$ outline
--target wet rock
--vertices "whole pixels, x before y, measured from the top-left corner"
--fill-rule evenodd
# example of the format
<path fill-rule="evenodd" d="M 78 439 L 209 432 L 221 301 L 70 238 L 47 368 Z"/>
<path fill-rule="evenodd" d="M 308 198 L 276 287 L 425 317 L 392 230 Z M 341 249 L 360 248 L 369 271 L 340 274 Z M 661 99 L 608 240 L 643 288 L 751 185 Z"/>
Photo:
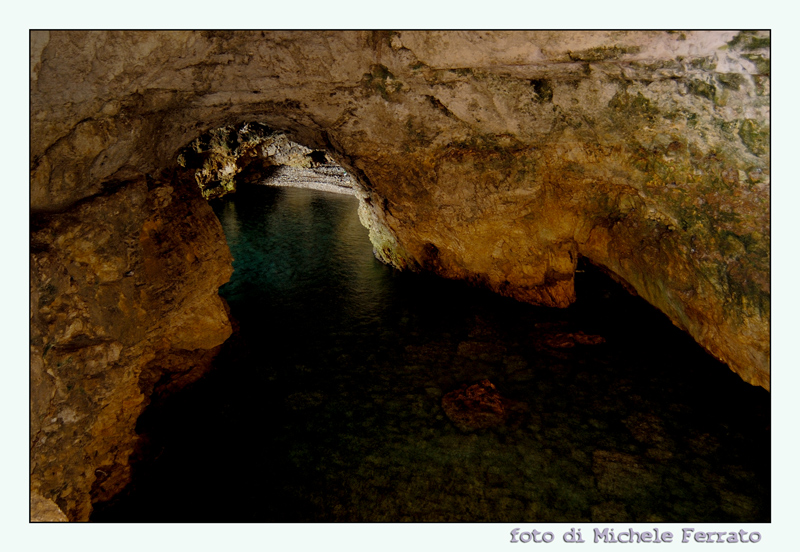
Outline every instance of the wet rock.
<path fill-rule="evenodd" d="M 623 522 L 630 521 L 631 519 L 623 504 L 616 502 L 603 502 L 603 503 L 591 506 L 591 518 L 592 522 Z"/>
<path fill-rule="evenodd" d="M 708 433 L 703 433 L 693 432 L 693 435 L 688 440 L 689 445 L 694 452 L 701 455 L 705 455 L 715 453 L 720 446 L 720 442 L 718 438 Z"/>
<path fill-rule="evenodd" d="M 405 352 L 406 357 L 410 362 L 422 364 L 435 363 L 447 363 L 453 354 L 452 345 L 447 342 L 431 342 L 420 345 L 406 345 Z"/>
<path fill-rule="evenodd" d="M 323 393 L 316 391 L 310 392 L 301 392 L 295 393 L 286 398 L 285 402 L 288 407 L 293 410 L 303 410 L 317 407 L 322 404 L 325 399 Z"/>
<path fill-rule="evenodd" d="M 662 420 L 653 414 L 645 413 L 635 413 L 622 421 L 633 435 L 636 440 L 642 443 L 659 446 L 668 446 L 671 442 L 663 427 Z"/>
<path fill-rule="evenodd" d="M 660 484 L 661 477 L 649 467 L 648 463 L 643 459 L 629 454 L 612 451 L 596 450 L 593 455 L 593 471 L 597 479 L 598 488 L 608 495 L 621 498 L 629 498 L 648 493 L 648 488 Z"/>
<path fill-rule="evenodd" d="M 460 429 L 465 431 L 488 428 L 503 425 L 514 415 L 526 411 L 526 404 L 502 397 L 493 384 L 487 379 L 480 382 L 448 393 L 442 399 L 442 407 L 450 420 Z"/>
<path fill-rule="evenodd" d="M 741 494 L 725 490 L 720 490 L 721 507 L 724 512 L 738 519 L 752 519 L 757 511 L 757 506 L 751 498 Z"/>
<path fill-rule="evenodd" d="M 649 458 L 660 462 L 664 462 L 668 461 L 673 458 L 674 454 L 672 450 L 660 446 L 648 449 L 645 454 Z"/>
<path fill-rule="evenodd" d="M 604 337 L 597 335 L 590 335 L 580 331 L 579 332 L 571 333 L 562 332 L 549 334 L 544 340 L 545 344 L 549 347 L 559 349 L 571 348 L 577 345 L 598 345 L 606 342 Z"/>
<path fill-rule="evenodd" d="M 498 333 L 492 320 L 487 320 L 483 317 L 479 315 L 476 315 L 473 320 L 469 333 L 469 338 L 476 339 L 491 340 L 497 338 Z"/>
<path fill-rule="evenodd" d="M 464 341 L 459 344 L 457 351 L 459 355 L 475 360 L 480 360 L 490 362 L 498 362 L 502 360 L 503 356 L 507 349 L 502 344 L 480 341 Z"/>

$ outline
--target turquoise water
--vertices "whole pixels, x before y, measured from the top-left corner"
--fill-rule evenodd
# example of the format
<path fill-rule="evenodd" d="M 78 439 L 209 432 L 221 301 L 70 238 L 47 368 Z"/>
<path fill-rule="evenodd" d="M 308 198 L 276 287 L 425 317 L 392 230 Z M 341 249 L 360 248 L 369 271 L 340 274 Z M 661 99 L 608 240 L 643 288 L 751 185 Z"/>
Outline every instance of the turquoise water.
<path fill-rule="evenodd" d="M 112 503 L 96 505 L 94 521 L 434 521 L 557 522 L 566 521 L 761 522 L 770 520 L 770 394 L 745 383 L 702 350 L 659 313 L 587 266 L 577 279 L 579 302 L 565 310 L 530 307 L 457 282 L 397 272 L 374 259 L 365 229 L 358 223 L 355 198 L 310 190 L 253 187 L 213 203 L 235 259 L 233 280 L 221 289 L 240 328 L 223 349 L 211 374 L 142 415 L 138 429 L 149 443 L 128 488 Z M 526 403 L 526 410 L 504 426 L 475 431 L 460 431 L 446 416 L 440 404 L 444 393 L 488 378 L 505 397 Z M 604 337 L 605 344 L 558 347 L 578 331 Z"/>

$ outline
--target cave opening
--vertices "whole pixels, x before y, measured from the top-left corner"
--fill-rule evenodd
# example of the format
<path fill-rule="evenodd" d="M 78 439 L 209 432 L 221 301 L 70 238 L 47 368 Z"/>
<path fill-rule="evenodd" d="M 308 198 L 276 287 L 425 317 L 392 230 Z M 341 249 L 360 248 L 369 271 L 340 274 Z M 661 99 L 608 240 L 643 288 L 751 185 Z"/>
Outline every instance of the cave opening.
<path fill-rule="evenodd" d="M 236 330 L 216 358 L 213 370 L 196 382 L 146 409 L 136 426 L 141 438 L 130 485 L 113 500 L 95 504 L 92 521 L 242 522 L 395 521 L 506 521 L 510 519 L 695 522 L 770 521 L 770 506 L 769 425 L 769 395 L 746 384 L 655 309 L 582 257 L 576 276 L 577 301 L 567 309 L 536 308 L 467 284 L 420 273 L 399 272 L 379 261 L 357 213 L 358 199 L 351 193 L 332 193 L 323 185 L 298 187 L 297 173 L 272 160 L 248 154 L 239 126 L 216 134 L 222 155 L 211 162 L 218 172 L 203 171 L 211 149 L 183 153 L 182 163 L 204 175 L 199 183 L 221 223 L 234 259 L 234 276 L 219 292 L 228 302 Z M 296 152 L 303 170 L 325 168 L 331 159 L 324 153 L 284 143 L 283 150 Z M 232 151 L 250 158 L 248 165 L 224 157 Z M 474 398 L 473 410 L 462 408 Z"/>

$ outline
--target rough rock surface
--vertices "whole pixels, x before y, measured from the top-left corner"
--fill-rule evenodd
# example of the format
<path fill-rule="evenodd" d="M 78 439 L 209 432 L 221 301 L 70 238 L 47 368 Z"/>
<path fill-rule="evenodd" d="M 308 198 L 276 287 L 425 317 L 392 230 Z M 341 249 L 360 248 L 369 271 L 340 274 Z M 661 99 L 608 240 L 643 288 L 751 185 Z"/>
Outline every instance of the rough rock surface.
<path fill-rule="evenodd" d="M 234 192 L 242 185 L 249 184 L 304 188 L 357 196 L 363 201 L 370 196 L 347 173 L 344 168 L 332 162 L 323 150 L 313 150 L 289 140 L 283 132 L 273 131 L 264 125 L 255 122 L 212 129 L 179 152 L 177 162 L 196 181 L 206 199 L 219 197 Z"/>
<path fill-rule="evenodd" d="M 769 388 L 769 34 L 757 32 L 456 32 L 221 32 L 32 32 L 31 49 L 31 206 L 34 212 L 63 213 L 35 235 L 32 280 L 32 369 L 34 482 L 74 520 L 87 516 L 88 489 L 104 468 L 122 461 L 130 448 L 92 445 L 103 433 L 126 434 L 144 400 L 136 376 L 161 352 L 217 345 L 228 330 L 216 291 L 229 263 L 223 238 L 209 211 L 191 201 L 184 207 L 163 184 L 150 190 L 143 177 L 176 165 L 179 150 L 206 131 L 228 125 L 259 121 L 312 149 L 324 149 L 354 177 L 362 191 L 360 212 L 379 257 L 399 268 L 433 271 L 447 278 L 465 279 L 527 302 L 562 307 L 575 300 L 573 274 L 580 255 L 607 271 L 662 311 L 746 381 Z M 100 381 L 101 398 L 67 399 L 82 379 L 64 365 L 79 360 L 90 382 Z M 140 256 L 132 277 L 126 255 Z M 113 182 L 139 182 L 115 189 Z"/>
<path fill-rule="evenodd" d="M 278 169 L 288 170 L 287 179 L 300 183 L 305 176 L 315 181 L 330 179 L 346 181 L 348 187 L 353 188 L 352 179 L 346 176 L 344 169 L 332 163 L 324 151 L 310 149 L 289 140 L 282 131 L 274 131 L 261 123 L 243 123 L 213 129 L 193 141 L 178 154 L 177 163 L 193 177 L 206 198 L 220 197 L 237 189 L 237 185 L 244 183 L 261 183 Z M 335 191 L 340 191 L 338 186 L 334 186 Z M 285 185 L 296 185 L 290 182 Z"/>
<path fill-rule="evenodd" d="M 494 385 L 488 379 L 481 382 L 452 391 L 442 397 L 442 406 L 449 419 L 459 428 L 465 431 L 488 428 L 505 424 L 514 413 L 519 413 L 525 410 L 525 404 L 502 397 Z"/>
<path fill-rule="evenodd" d="M 69 521 L 66 516 L 53 501 L 45 498 L 36 492 L 30 494 L 30 522 L 64 522 Z"/>
<path fill-rule="evenodd" d="M 750 383 L 769 387 L 769 38 L 767 33 L 709 32 L 313 32 L 36 32 L 32 50 L 32 207 L 45 210 L 62 208 L 99 191 L 112 175 L 147 172 L 174 164 L 176 152 L 206 130 L 245 121 L 261 121 L 312 148 L 326 148 L 366 189 L 372 238 L 381 257 L 399 267 L 422 267 L 447 277 L 473 280 L 519 300 L 564 307 L 574 300 L 573 272 L 580 254 L 617 275 Z"/>
<path fill-rule="evenodd" d="M 54 501 L 73 520 L 86 520 L 91 512 L 91 501 L 109 499 L 129 481 L 128 458 L 136 444 L 135 422 L 154 391 L 165 391 L 177 379 L 187 381 L 206 368 L 214 350 L 231 334 L 230 324 L 217 288 L 232 275 L 231 259 L 218 221 L 196 187 L 180 187 L 143 178 L 121 184 L 81 203 L 67 213 L 34 217 L 31 245 L 31 471 L 32 491 Z"/>
<path fill-rule="evenodd" d="M 605 339 L 601 336 L 597 335 L 589 335 L 581 331 L 573 333 L 555 332 L 545 338 L 545 343 L 550 347 L 558 349 L 571 348 L 577 345 L 598 345 L 604 343 Z"/>

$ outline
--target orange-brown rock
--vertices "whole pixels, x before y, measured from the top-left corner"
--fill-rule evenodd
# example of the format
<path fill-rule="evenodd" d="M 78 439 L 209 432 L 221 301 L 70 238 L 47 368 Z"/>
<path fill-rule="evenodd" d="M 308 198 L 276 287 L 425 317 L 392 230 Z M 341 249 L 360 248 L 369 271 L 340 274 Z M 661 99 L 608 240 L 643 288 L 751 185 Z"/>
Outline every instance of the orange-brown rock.
<path fill-rule="evenodd" d="M 198 190 L 140 179 L 122 183 L 64 213 L 37 217 L 34 221 L 31 262 L 31 479 L 34 492 L 54 501 L 73 520 L 86 520 L 91 512 L 91 501 L 109 499 L 129 481 L 128 457 L 136 444 L 135 423 L 156 385 L 168 387 L 172 372 L 184 377 L 208 366 L 210 352 L 230 335 L 230 322 L 217 290 L 233 273 L 219 222 Z"/>
<path fill-rule="evenodd" d="M 464 385 L 459 389 L 447 393 L 442 399 L 442 407 L 449 419 L 459 428 L 465 431 L 479 429 L 484 429 L 505 424 L 514 413 L 519 413 L 525 410 L 525 404 L 502 397 L 493 384 L 488 379 L 480 382 L 469 386 Z"/>
<path fill-rule="evenodd" d="M 60 209 L 99 192 L 107 179 L 174 166 L 178 150 L 206 130 L 245 121 L 261 121 L 309 147 L 326 149 L 360 182 L 362 211 L 378 256 L 400 268 L 428 269 L 448 278 L 467 279 L 523 301 L 561 307 L 575 300 L 573 274 L 580 255 L 614 274 L 752 384 L 769 387 L 769 33 L 752 32 L 560 32 L 313 32 L 37 32 L 32 35 L 31 201 L 34 209 Z"/>
<path fill-rule="evenodd" d="M 558 349 L 571 348 L 577 345 L 598 345 L 604 343 L 605 339 L 601 336 L 597 335 L 590 335 L 580 331 L 573 333 L 558 332 L 547 335 L 544 340 L 547 346 Z"/>
<path fill-rule="evenodd" d="M 64 522 L 69 521 L 66 516 L 53 501 L 45 498 L 36 492 L 32 492 L 30 496 L 30 522 Z"/>

